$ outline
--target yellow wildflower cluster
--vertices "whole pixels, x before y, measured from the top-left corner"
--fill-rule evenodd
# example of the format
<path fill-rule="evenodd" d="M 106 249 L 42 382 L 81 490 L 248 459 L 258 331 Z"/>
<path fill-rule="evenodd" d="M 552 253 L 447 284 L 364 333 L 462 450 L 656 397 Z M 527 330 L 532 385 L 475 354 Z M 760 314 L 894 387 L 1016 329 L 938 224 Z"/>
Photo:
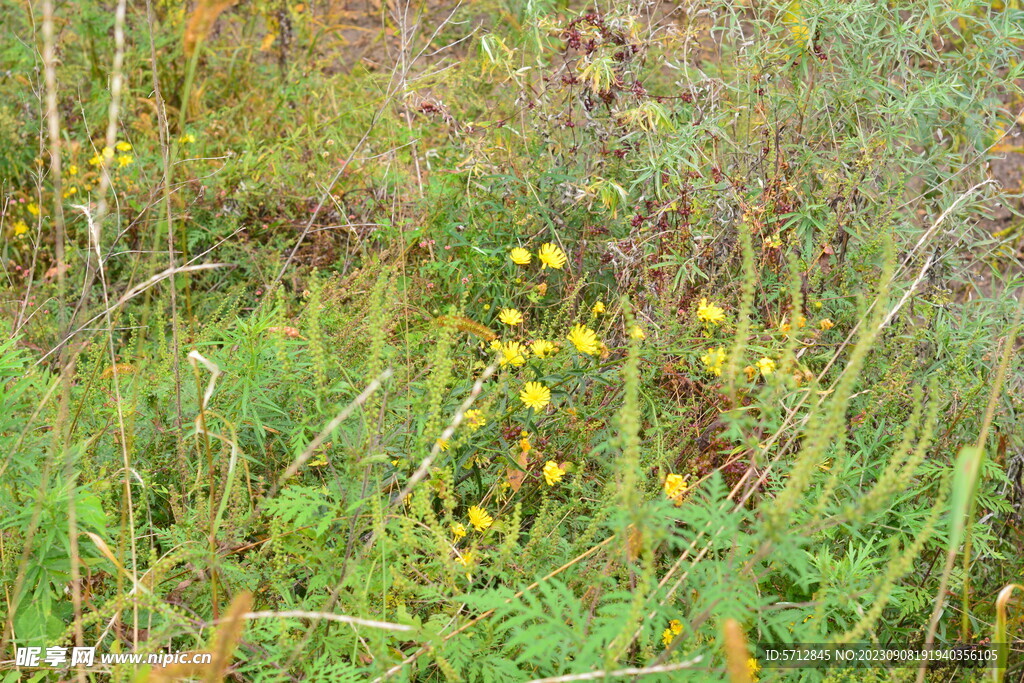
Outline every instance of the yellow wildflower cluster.
<path fill-rule="evenodd" d="M 524 365 L 527 358 L 527 351 L 525 346 L 519 342 L 513 340 L 503 343 L 496 340 L 492 344 L 492 349 L 499 352 L 499 362 L 501 366 L 511 365 L 517 367 Z"/>
<path fill-rule="evenodd" d="M 113 147 L 105 146 L 96 154 L 88 160 L 89 165 L 96 167 L 100 167 L 111 164 L 116 158 L 117 168 L 122 168 L 134 163 L 134 158 L 130 153 L 133 149 L 131 143 L 124 141 L 119 141 Z M 68 174 L 75 177 L 78 173 L 78 167 L 73 164 L 69 166 Z"/>
<path fill-rule="evenodd" d="M 506 308 L 499 312 L 499 320 L 506 325 L 513 326 L 521 324 L 524 319 L 522 314 L 517 309 L 511 308 Z"/>
<path fill-rule="evenodd" d="M 774 360 L 768 357 L 764 357 L 757 361 L 756 366 L 758 370 L 764 377 L 772 374 L 776 371 L 776 364 Z"/>
<path fill-rule="evenodd" d="M 706 353 L 700 358 L 708 372 L 716 376 L 721 376 L 724 363 L 726 359 L 726 355 L 723 347 L 719 347 L 714 349 L 708 349 Z"/>
<path fill-rule="evenodd" d="M 532 341 L 530 349 L 535 356 L 542 359 L 552 355 L 557 352 L 557 348 L 554 343 L 546 340 L 537 340 L 533 342 Z"/>
<path fill-rule="evenodd" d="M 541 269 L 551 268 L 558 270 L 563 268 L 567 261 L 567 257 L 564 251 L 553 243 L 544 243 L 537 253 L 537 257 L 541 264 Z M 524 266 L 528 266 L 532 261 L 533 256 L 528 250 L 522 247 L 515 247 L 509 253 L 510 259 L 517 265 Z"/>
<path fill-rule="evenodd" d="M 709 303 L 706 298 L 702 298 L 699 302 L 696 315 L 699 321 L 703 322 L 708 325 L 719 325 L 725 321 L 725 314 L 722 308 L 713 303 Z"/>
<path fill-rule="evenodd" d="M 486 424 L 486 420 L 482 411 L 477 409 L 470 409 L 465 412 L 464 417 L 465 422 L 471 431 L 475 431 L 482 427 Z"/>
<path fill-rule="evenodd" d="M 666 477 L 664 484 L 665 493 L 667 498 L 674 501 L 676 506 L 681 506 L 683 498 L 688 489 L 688 485 L 684 477 L 678 474 L 670 473 Z"/>
<path fill-rule="evenodd" d="M 666 648 L 670 645 L 674 638 L 682 632 L 682 623 L 678 620 L 674 619 L 669 622 L 668 627 L 662 632 L 662 643 Z"/>
<path fill-rule="evenodd" d="M 595 332 L 587 326 L 580 324 L 576 324 L 571 330 L 567 337 L 568 341 L 570 341 L 580 353 L 591 355 L 597 355 L 601 349 L 598 339 Z"/>
<path fill-rule="evenodd" d="M 526 384 L 520 393 L 520 400 L 528 407 L 539 411 L 545 407 L 550 401 L 551 394 L 550 389 L 536 381 L 526 382 Z"/>
<path fill-rule="evenodd" d="M 482 508 L 478 506 L 471 506 L 468 511 L 469 521 L 476 531 L 482 532 L 489 528 L 493 523 L 493 518 Z"/>
<path fill-rule="evenodd" d="M 560 481 L 565 474 L 565 470 L 559 466 L 555 461 L 547 461 L 542 471 L 545 480 L 549 486 L 553 486 Z"/>

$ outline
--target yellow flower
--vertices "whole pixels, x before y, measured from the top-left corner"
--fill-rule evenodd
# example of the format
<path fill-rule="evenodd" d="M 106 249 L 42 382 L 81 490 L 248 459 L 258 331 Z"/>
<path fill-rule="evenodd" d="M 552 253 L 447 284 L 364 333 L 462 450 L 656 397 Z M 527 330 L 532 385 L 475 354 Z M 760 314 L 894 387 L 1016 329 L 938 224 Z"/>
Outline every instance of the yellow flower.
<path fill-rule="evenodd" d="M 538 382 L 527 382 L 520 394 L 520 400 L 527 406 L 539 410 L 545 407 L 550 402 L 551 390 Z"/>
<path fill-rule="evenodd" d="M 638 325 L 634 325 L 629 332 L 629 336 L 634 339 L 641 340 L 645 339 L 646 335 L 642 328 Z"/>
<path fill-rule="evenodd" d="M 74 176 L 78 174 L 78 166 L 73 164 L 68 167 L 68 173 L 70 176 Z"/>
<path fill-rule="evenodd" d="M 97 154 L 89 159 L 88 163 L 93 166 L 99 166 L 104 162 L 101 156 Z"/>
<path fill-rule="evenodd" d="M 132 150 L 132 146 L 130 143 L 123 141 L 117 143 L 115 147 L 117 151 L 127 152 Z"/>
<path fill-rule="evenodd" d="M 724 309 L 712 303 L 708 303 L 706 298 L 702 298 L 698 304 L 697 315 L 698 319 L 708 324 L 721 324 L 725 319 Z"/>
<path fill-rule="evenodd" d="M 464 567 L 468 568 L 475 558 L 472 552 L 467 552 L 462 554 L 456 558 L 456 562 L 457 562 Z"/>
<path fill-rule="evenodd" d="M 121 154 L 117 159 L 119 167 L 123 167 L 129 165 L 133 163 L 133 157 L 128 154 Z"/>
<path fill-rule="evenodd" d="M 102 157 L 107 160 L 113 159 L 115 153 L 114 149 L 108 146 L 104 146 L 101 151 Z"/>
<path fill-rule="evenodd" d="M 680 621 L 674 619 L 669 622 L 669 626 L 663 631 L 662 638 L 663 645 L 667 648 L 674 638 L 674 637 L 682 632 L 682 625 Z"/>
<path fill-rule="evenodd" d="M 501 366 L 510 365 L 517 367 L 525 364 L 527 351 L 524 345 L 516 341 L 509 341 L 500 347 L 501 358 L 499 360 Z"/>
<path fill-rule="evenodd" d="M 533 448 L 527 436 L 523 436 L 519 442 L 519 446 L 523 453 L 527 453 Z"/>
<path fill-rule="evenodd" d="M 181 144 L 190 144 L 195 142 L 196 140 L 195 136 L 190 133 L 187 133 L 179 138 L 178 141 Z"/>
<path fill-rule="evenodd" d="M 688 486 L 683 475 L 669 473 L 666 477 L 664 484 L 664 488 L 666 495 L 669 499 L 674 500 L 677 506 L 681 504 L 683 496 L 687 490 Z"/>
<path fill-rule="evenodd" d="M 595 355 L 599 353 L 600 349 L 600 345 L 594 331 L 581 324 L 577 324 L 571 330 L 567 338 L 575 347 L 580 352 L 589 355 Z"/>
<path fill-rule="evenodd" d="M 543 282 L 535 286 L 535 290 L 538 295 L 542 297 L 545 296 L 548 288 L 547 282 Z"/>
<path fill-rule="evenodd" d="M 764 357 L 759 360 L 756 365 L 761 374 L 765 376 L 772 374 L 776 368 L 776 364 L 774 360 L 770 358 Z"/>
<path fill-rule="evenodd" d="M 708 349 L 706 353 L 700 358 L 704 364 L 707 371 L 716 376 L 721 376 L 722 372 L 722 367 L 726 359 L 726 355 L 722 346 L 715 349 Z"/>
<path fill-rule="evenodd" d="M 797 328 L 801 328 L 806 325 L 807 320 L 806 317 L 801 314 L 798 314 L 793 317 L 793 325 Z"/>
<path fill-rule="evenodd" d="M 458 539 L 465 537 L 467 533 L 465 526 L 459 522 L 454 522 L 451 526 L 451 530 L 454 536 Z"/>
<path fill-rule="evenodd" d="M 752 681 L 757 681 L 758 679 L 757 675 L 760 670 L 760 666 L 756 658 L 750 657 L 752 658 L 748 658 L 746 663 L 749 676 Z"/>
<path fill-rule="evenodd" d="M 499 314 L 499 320 L 506 325 L 513 326 L 523 323 L 523 316 L 517 309 L 511 308 L 507 309 L 503 309 Z"/>
<path fill-rule="evenodd" d="M 532 259 L 532 256 L 529 251 L 521 247 L 515 247 L 510 251 L 509 256 L 513 263 L 524 266 L 529 265 Z"/>
<path fill-rule="evenodd" d="M 819 322 L 819 328 L 824 331 L 834 328 L 834 323 L 830 319 L 826 318 Z"/>
<path fill-rule="evenodd" d="M 597 301 L 592 308 L 592 313 L 596 316 L 604 313 L 606 309 L 605 304 L 601 301 Z"/>
<path fill-rule="evenodd" d="M 552 243 L 545 243 L 540 249 L 538 253 L 538 257 L 541 262 L 541 269 L 549 267 L 553 269 L 560 269 L 565 265 L 567 258 L 564 252 L 556 245 Z"/>
<path fill-rule="evenodd" d="M 565 470 L 560 467 L 555 461 L 547 461 L 543 469 L 543 475 L 548 485 L 553 486 L 561 480 L 565 473 Z"/>
<path fill-rule="evenodd" d="M 484 531 L 493 524 L 493 518 L 483 509 L 478 506 L 471 506 L 468 512 L 470 524 L 479 532 Z"/>
<path fill-rule="evenodd" d="M 67 198 L 77 193 L 78 191 L 77 187 L 71 186 L 66 190 L 64 192 L 62 197 Z"/>
<path fill-rule="evenodd" d="M 757 374 L 757 368 L 748 365 L 743 370 L 747 377 L 748 381 L 752 381 Z"/>
<path fill-rule="evenodd" d="M 28 232 L 29 228 L 25 221 L 21 220 L 17 220 L 13 226 L 13 230 L 15 237 L 20 236 Z"/>
<path fill-rule="evenodd" d="M 436 440 L 436 444 L 441 452 L 449 450 L 449 441 L 440 438 Z"/>
<path fill-rule="evenodd" d="M 38 207 L 35 203 L 31 202 L 27 204 L 26 208 L 29 213 L 34 216 L 38 216 L 40 212 Z"/>
<path fill-rule="evenodd" d="M 486 420 L 482 411 L 477 409 L 466 410 L 464 416 L 464 420 L 472 432 L 477 430 L 486 424 Z"/>
<path fill-rule="evenodd" d="M 546 340 L 537 340 L 531 343 L 531 350 L 536 357 L 541 358 L 545 358 L 555 353 L 556 347 L 554 343 Z"/>

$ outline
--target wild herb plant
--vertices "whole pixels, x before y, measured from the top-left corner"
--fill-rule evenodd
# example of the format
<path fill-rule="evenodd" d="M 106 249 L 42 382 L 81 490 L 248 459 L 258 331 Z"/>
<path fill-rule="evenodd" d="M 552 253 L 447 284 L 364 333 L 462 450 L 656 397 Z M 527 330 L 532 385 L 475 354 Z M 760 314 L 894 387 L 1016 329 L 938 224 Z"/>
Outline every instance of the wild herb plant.
<path fill-rule="evenodd" d="M 48 1 L 3 5 L 6 68 L 0 108 L 4 313 L 13 338 L 0 346 L 0 553 L 4 647 L 96 645 L 101 652 L 210 650 L 210 668 L 105 666 L 78 672 L 84 679 L 401 680 L 580 680 L 634 676 L 652 680 L 781 680 L 792 674 L 756 660 L 754 642 L 962 643 L 1017 638 L 1012 598 L 1020 583 L 1021 405 L 1019 228 L 992 229 L 989 211 L 1015 212 L 1012 188 L 1000 188 L 989 165 L 1020 135 L 1022 15 L 1017 3 L 857 1 L 625 3 L 387 3 L 370 13 L 319 3 L 78 3 L 76 14 Z M 913 680 L 918 670 L 832 672 L 803 671 L 806 680 Z M 983 675 L 1020 674 L 1009 647 L 1005 667 Z M 929 673 L 980 680 L 982 671 Z"/>

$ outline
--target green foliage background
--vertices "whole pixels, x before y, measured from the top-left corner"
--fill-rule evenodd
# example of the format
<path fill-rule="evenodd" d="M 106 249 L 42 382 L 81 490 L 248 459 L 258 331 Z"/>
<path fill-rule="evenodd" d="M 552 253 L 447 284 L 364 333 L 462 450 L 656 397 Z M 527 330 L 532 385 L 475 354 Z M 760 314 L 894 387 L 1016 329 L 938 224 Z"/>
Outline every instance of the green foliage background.
<path fill-rule="evenodd" d="M 116 140 L 131 144 L 128 162 L 102 165 L 118 30 L 115 5 L 91 0 L 55 8 L 59 176 L 46 117 L 44 5 L 0 0 L 0 167 L 3 275 L 0 308 L 12 338 L 0 346 L 0 552 L 4 648 L 97 642 L 100 652 L 202 650 L 235 596 L 252 594 L 252 614 L 234 648 L 233 675 L 244 680 L 527 680 L 638 667 L 652 680 L 721 680 L 726 676 L 723 626 L 732 618 L 754 642 L 923 642 L 938 595 L 937 642 L 991 638 L 998 590 L 1021 577 L 1021 223 L 996 232 L 986 214 L 1016 199 L 990 177 L 987 164 L 1020 134 L 1023 13 L 1019 5 L 965 0 L 629 3 L 502 2 L 348 5 L 261 0 L 224 11 L 192 56 L 182 38 L 210 3 L 128 3 Z M 556 355 L 503 365 L 490 339 L 557 342 Z M 985 455 L 976 486 L 954 469 L 961 448 L 977 444 Z M 580 354 L 565 337 L 576 323 L 591 327 L 603 342 L 599 355 Z M 551 405 L 529 410 L 518 397 L 526 380 L 551 388 Z M 541 269 L 536 251 L 547 242 L 565 250 L 565 268 Z M 663 491 L 666 475 L 684 475 L 688 490 L 677 506 Z M 913 670 L 858 672 L 861 680 L 912 680 Z M 123 665 L 88 677 L 145 678 L 150 672 Z M 702 299 L 724 308 L 721 325 L 697 318 Z M 473 505 L 494 517 L 485 531 L 469 525 Z M 702 358 L 720 347 L 727 359 L 717 375 Z M 540 473 L 549 460 L 567 473 L 552 485 Z M 497 320 L 505 307 L 524 313 L 522 327 Z M 508 259 L 516 245 L 534 254 L 525 268 Z M 843 679 L 843 672 L 809 671 L 806 680 Z M 753 677 L 781 681 L 788 672 L 761 668 Z M 467 409 L 482 411 L 483 427 L 463 421 Z M 333 614 L 386 624 L 332 622 Z"/>

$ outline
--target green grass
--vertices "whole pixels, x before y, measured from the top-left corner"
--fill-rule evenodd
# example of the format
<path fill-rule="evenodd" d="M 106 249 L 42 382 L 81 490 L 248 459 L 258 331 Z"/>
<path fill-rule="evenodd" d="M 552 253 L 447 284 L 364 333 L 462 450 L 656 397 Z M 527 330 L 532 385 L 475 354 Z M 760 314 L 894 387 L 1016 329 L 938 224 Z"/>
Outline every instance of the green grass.
<path fill-rule="evenodd" d="M 1001 634 L 1020 639 L 1019 605 L 996 602 L 1003 587 L 1020 583 L 1021 235 L 994 227 L 987 214 L 1019 199 L 990 176 L 987 164 L 1020 129 L 1022 20 L 1019 3 L 808 1 L 797 4 L 704 0 L 670 8 L 494 2 L 341 9 L 333 4 L 248 3 L 220 14 L 189 57 L 183 39 L 210 5 L 132 4 L 124 15 L 91 0 L 70 8 L 0 2 L 7 76 L 0 80 L 3 288 L 0 311 L 12 339 L 0 346 L 0 605 L 6 661 L 21 647 L 96 645 L 98 653 L 212 651 L 215 663 L 195 669 L 100 665 L 79 672 L 86 679 L 525 681 L 601 671 L 648 680 L 787 680 L 792 671 L 742 666 L 758 642 L 974 643 Z M 917 670 L 807 670 L 805 680 L 915 680 Z M 1020 676 L 1022 664 L 1011 646 L 1006 670 L 929 673 L 964 680 Z M 37 675 L 6 662 L 5 682 Z M 42 665 L 38 680 L 76 676 Z M 579 324 L 595 335 L 592 345 L 569 333 Z M 511 261 L 514 246 L 530 251 L 528 265 Z M 528 381 L 550 391 L 533 404 Z M 512 326 L 499 319 L 510 308 L 524 317 Z"/>

